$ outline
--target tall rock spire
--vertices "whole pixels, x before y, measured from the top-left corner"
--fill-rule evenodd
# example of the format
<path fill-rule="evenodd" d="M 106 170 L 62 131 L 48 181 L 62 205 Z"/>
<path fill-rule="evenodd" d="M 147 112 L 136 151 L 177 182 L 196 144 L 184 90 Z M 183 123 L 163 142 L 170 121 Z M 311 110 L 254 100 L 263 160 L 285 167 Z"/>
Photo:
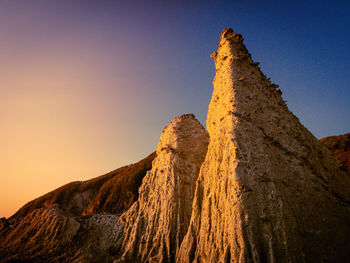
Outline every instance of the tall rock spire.
<path fill-rule="evenodd" d="M 244 46 L 242 36 L 231 29 L 223 29 L 217 51 L 212 54 L 215 60 L 216 74 L 214 81 L 214 89 L 207 117 L 207 125 L 210 137 L 208 151 L 197 181 L 190 225 L 179 252 L 176 262 L 342 262 L 349 261 L 350 227 L 350 185 L 349 176 L 339 169 L 339 165 L 324 146 L 308 131 L 288 109 L 281 97 L 281 91 L 265 77 Z"/>
<path fill-rule="evenodd" d="M 129 210 L 123 214 L 120 221 L 124 224 L 121 239 L 121 248 L 122 256 L 118 261 L 125 262 L 174 262 L 181 243 L 187 231 L 190 220 L 192 203 L 195 188 L 195 184 L 201 165 L 204 160 L 208 145 L 209 137 L 202 125 L 195 119 L 193 114 L 188 114 L 175 118 L 163 131 L 157 149 L 157 155 L 152 165 L 152 169 L 147 173 L 139 190 L 139 198 Z"/>

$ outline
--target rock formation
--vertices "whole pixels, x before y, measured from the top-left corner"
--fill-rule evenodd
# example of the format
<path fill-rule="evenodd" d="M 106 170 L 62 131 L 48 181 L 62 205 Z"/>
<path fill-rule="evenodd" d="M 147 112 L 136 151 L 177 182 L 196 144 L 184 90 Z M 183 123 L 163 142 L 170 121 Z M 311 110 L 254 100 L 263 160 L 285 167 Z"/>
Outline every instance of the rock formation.
<path fill-rule="evenodd" d="M 114 215 L 97 215 L 81 217 L 73 217 L 65 216 L 63 212 L 56 206 L 53 207 L 36 209 L 17 223 L 11 225 L 1 233 L 0 254 L 0 262 L 23 262 L 27 263 L 34 262 L 110 262 L 114 259 L 113 251 L 114 245 L 117 241 L 117 237 L 121 227 L 117 223 L 120 216 Z"/>
<path fill-rule="evenodd" d="M 9 225 L 6 229 L 2 229 L 1 233 L 0 254 L 0 262 L 40 262 L 54 258 L 61 259 L 65 257 L 64 248 L 68 246 L 73 238 L 78 232 L 81 224 L 73 218 L 65 217 L 57 207 L 52 207 L 50 208 L 42 208 L 34 210 L 16 224 Z"/>
<path fill-rule="evenodd" d="M 152 170 L 148 172 L 143 181 L 139 191 L 139 198 L 131 208 L 121 217 L 120 221 L 124 224 L 124 228 L 121 239 L 121 262 L 174 262 L 180 245 L 189 225 L 191 213 L 192 201 L 194 193 L 195 183 L 202 163 L 206 154 L 209 137 L 202 125 L 196 120 L 192 114 L 188 114 L 175 118 L 163 131 L 157 149 L 157 156 L 153 162 Z"/>
<path fill-rule="evenodd" d="M 350 205 L 349 176 L 339 169 L 340 164 L 335 161 L 331 154 L 298 120 L 287 108 L 281 97 L 281 91 L 265 77 L 244 46 L 242 36 L 234 33 L 232 29 L 223 29 L 217 51 L 212 56 L 215 60 L 216 72 L 213 95 L 209 107 L 207 118 L 207 125 L 210 137 L 208 151 L 197 181 L 190 226 L 178 255 L 177 262 L 340 262 L 349 262 L 350 228 Z"/>
<path fill-rule="evenodd" d="M 192 114 L 183 115 L 174 119 L 163 131 L 156 152 L 137 163 L 122 167 L 105 175 L 83 182 L 72 182 L 28 203 L 9 219 L 0 218 L 0 263 L 25 262 L 199 262 L 207 263 L 216 262 L 350 262 L 350 173 L 333 157 L 331 152 L 307 130 L 289 110 L 281 97 L 281 91 L 265 77 L 244 46 L 242 36 L 224 28 L 217 51 L 213 53 L 216 69 L 213 94 L 207 117 L 208 134 Z M 349 134 L 327 138 L 321 140 L 343 164 L 347 165 Z"/>
<path fill-rule="evenodd" d="M 345 134 L 336 136 L 332 136 L 326 137 L 320 140 L 327 148 L 331 150 L 333 154 L 337 159 L 343 166 L 344 170 L 347 170 L 347 172 L 350 172 L 350 133 Z"/>

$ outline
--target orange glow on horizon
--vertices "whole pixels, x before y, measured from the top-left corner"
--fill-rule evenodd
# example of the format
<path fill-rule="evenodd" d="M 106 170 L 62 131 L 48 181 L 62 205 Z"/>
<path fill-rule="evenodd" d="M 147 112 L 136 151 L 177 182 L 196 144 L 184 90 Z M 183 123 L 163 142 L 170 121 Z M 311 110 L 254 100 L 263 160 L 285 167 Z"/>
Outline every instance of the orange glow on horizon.
<path fill-rule="evenodd" d="M 36 58 L 15 63 L 9 58 L 8 63 L 4 63 L 0 70 L 5 73 L 0 82 L 1 91 L 0 104 L 0 122 L 1 130 L 0 143 L 1 147 L 0 152 L 2 182 L 0 186 L 0 217 L 9 217 L 23 205 L 33 199 L 71 181 L 85 180 L 105 173 L 131 162 L 135 162 L 135 153 L 140 159 L 153 151 L 154 141 L 148 140 L 146 144 L 139 141 L 148 134 L 146 128 L 141 136 L 132 131 L 127 130 L 129 126 L 134 125 L 128 118 L 138 113 L 138 109 L 127 104 L 133 96 L 134 90 L 127 88 L 128 84 L 125 80 L 126 74 L 120 77 L 115 76 L 115 82 L 109 84 L 105 79 L 106 74 L 117 74 L 124 69 L 113 68 L 113 72 L 107 70 L 109 65 L 103 65 L 104 61 L 93 54 L 87 59 L 86 54 L 80 54 L 74 50 L 57 50 L 53 48 L 48 50 L 32 50 L 30 56 Z M 147 98 L 147 94 L 142 94 L 142 90 L 138 90 L 141 96 L 133 99 L 135 103 L 141 104 L 140 100 Z M 140 144 L 139 149 L 135 150 L 135 143 Z M 113 84 L 113 89 L 109 88 Z"/>

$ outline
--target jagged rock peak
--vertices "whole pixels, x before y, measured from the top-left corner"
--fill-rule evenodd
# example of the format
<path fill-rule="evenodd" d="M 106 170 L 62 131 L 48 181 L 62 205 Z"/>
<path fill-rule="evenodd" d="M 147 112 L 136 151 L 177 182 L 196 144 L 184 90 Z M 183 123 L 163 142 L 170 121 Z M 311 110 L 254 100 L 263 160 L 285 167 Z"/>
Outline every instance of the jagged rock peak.
<path fill-rule="evenodd" d="M 234 112 L 250 115 L 251 111 L 255 111 L 268 105 L 269 99 L 267 97 L 266 101 L 251 101 L 255 99 L 260 99 L 264 96 L 275 98 L 278 105 L 286 110 L 287 108 L 281 96 L 282 92 L 278 89 L 278 85 L 272 83 L 261 71 L 259 67 L 259 63 L 253 61 L 243 42 L 243 37 L 239 34 L 235 33 L 229 28 L 225 28 L 221 35 L 217 51 L 212 54 L 215 59 L 216 75 L 214 79 L 214 91 L 209 108 L 207 119 L 207 125 L 209 133 L 215 130 L 214 126 L 220 122 L 225 118 L 229 120 L 226 116 L 234 114 Z M 243 94 L 236 95 L 238 89 L 242 89 Z"/>
<path fill-rule="evenodd" d="M 196 151 L 186 146 L 189 138 L 192 139 L 191 128 L 195 128 L 192 135 L 197 136 L 196 132 L 200 131 L 201 134 L 204 128 L 202 126 L 196 119 L 194 114 L 184 114 L 175 118 L 174 118 L 170 124 L 164 128 L 157 147 L 157 154 L 159 154 L 164 150 L 176 150 L 182 152 L 186 152 L 191 153 Z"/>
<path fill-rule="evenodd" d="M 239 57 L 242 58 L 246 58 L 251 59 L 251 57 L 249 53 L 245 47 L 243 43 L 244 38 L 243 38 L 241 34 L 236 33 L 230 28 L 224 28 L 222 32 L 220 38 L 220 42 L 218 46 L 218 51 L 211 54 L 211 58 L 212 57 L 216 58 L 218 55 L 220 51 L 222 56 L 229 55 L 234 55 L 238 57 L 235 58 L 239 58 L 237 53 L 238 52 L 242 53 L 240 55 L 244 54 L 245 56 Z M 221 51 L 220 48 L 220 47 L 224 45 L 225 41 L 226 42 L 230 45 L 230 49 L 226 49 L 224 53 L 222 49 Z"/>
<path fill-rule="evenodd" d="M 215 59 L 216 73 L 213 83 L 214 89 L 207 116 L 207 124 L 210 140 L 206 157 L 199 174 L 193 203 L 190 225 L 179 252 L 177 262 L 239 262 L 349 262 L 348 245 L 350 241 L 350 227 L 348 223 L 350 219 L 350 180 L 330 153 L 298 120 L 288 109 L 281 97 L 281 92 L 262 73 L 243 44 L 243 38 L 231 29 L 224 29 L 216 52 L 212 55 Z"/>
<path fill-rule="evenodd" d="M 120 262 L 174 262 L 183 238 L 188 228 L 191 214 L 191 209 L 196 180 L 198 176 L 200 167 L 205 156 L 209 139 L 207 133 L 203 127 L 195 118 L 193 114 L 186 114 L 175 118 L 163 131 L 158 144 L 156 157 L 152 165 L 152 170 L 147 173 L 139 190 L 139 198 L 131 208 L 121 216 L 120 221 L 124 227 L 120 237 L 120 249 L 122 256 L 115 261 Z"/>

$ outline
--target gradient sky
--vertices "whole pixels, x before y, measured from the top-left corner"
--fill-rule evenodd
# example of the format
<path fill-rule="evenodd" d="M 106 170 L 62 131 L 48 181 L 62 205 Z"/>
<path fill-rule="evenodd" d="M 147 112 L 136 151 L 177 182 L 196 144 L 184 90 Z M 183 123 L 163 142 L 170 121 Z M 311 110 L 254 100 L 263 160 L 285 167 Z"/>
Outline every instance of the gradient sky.
<path fill-rule="evenodd" d="M 149 154 L 155 149 L 163 127 L 179 114 L 194 113 L 204 125 L 206 117 L 207 107 L 211 96 L 214 73 L 214 62 L 209 56 L 216 48 L 222 27 L 231 27 L 244 36 L 246 45 L 254 60 L 259 62 L 264 73 L 280 86 L 288 106 L 317 138 L 350 132 L 350 1 L 146 1 L 87 1 L 61 0 L 53 1 L 1 0 L 0 8 L 0 216 L 9 216 L 28 201 L 71 181 L 84 180 L 100 175 L 123 165 L 135 162 Z"/>

